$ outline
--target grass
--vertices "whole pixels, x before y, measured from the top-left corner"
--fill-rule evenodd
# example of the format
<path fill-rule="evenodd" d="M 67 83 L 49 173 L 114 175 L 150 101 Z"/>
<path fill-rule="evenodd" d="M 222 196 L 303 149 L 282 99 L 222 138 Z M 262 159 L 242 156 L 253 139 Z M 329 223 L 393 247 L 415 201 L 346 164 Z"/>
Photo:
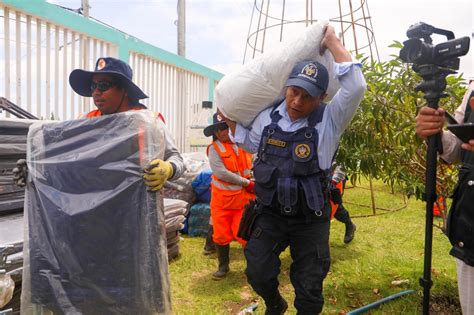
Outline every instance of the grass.
<path fill-rule="evenodd" d="M 425 203 L 411 199 L 407 201 L 407 207 L 401 210 L 392 212 L 376 210 L 384 215 L 366 216 L 372 214 L 372 209 L 362 205 L 370 205 L 370 191 L 362 187 L 355 187 L 346 190 L 344 197 L 345 206 L 354 218 L 357 229 L 354 241 L 347 245 L 343 243 L 344 225 L 336 221 L 332 222 L 330 242 L 332 263 L 330 272 L 324 282 L 324 292 L 325 302 L 323 314 L 342 314 L 396 293 L 411 289 L 415 292 L 371 310 L 368 314 L 421 314 L 422 289 L 417 280 L 423 275 L 424 232 L 425 218 L 424 213 Z M 259 306 L 254 314 L 263 314 L 265 308 L 263 302 L 247 283 L 244 273 L 245 261 L 242 250 L 235 242 L 231 244 L 231 273 L 222 281 L 213 281 L 211 275 L 217 269 L 217 260 L 215 255 L 207 256 L 201 255 L 205 238 L 184 236 L 181 242 L 181 256 L 170 264 L 173 309 L 175 314 L 236 314 L 255 300 Z M 435 227 L 433 238 L 433 248 L 431 302 L 433 313 L 444 314 L 460 314 L 457 291 L 455 260 L 448 254 L 450 247 L 448 239 Z M 280 257 L 282 261 L 280 279 L 280 290 L 290 305 L 286 314 L 296 314 L 293 304 L 294 292 L 288 276 L 291 260 L 288 249 Z M 379 183 L 374 183 L 376 192 L 375 201 L 378 208 L 397 209 L 404 205 L 403 196 L 390 194 L 390 189 Z M 400 285 L 391 285 L 394 280 L 406 280 Z"/>

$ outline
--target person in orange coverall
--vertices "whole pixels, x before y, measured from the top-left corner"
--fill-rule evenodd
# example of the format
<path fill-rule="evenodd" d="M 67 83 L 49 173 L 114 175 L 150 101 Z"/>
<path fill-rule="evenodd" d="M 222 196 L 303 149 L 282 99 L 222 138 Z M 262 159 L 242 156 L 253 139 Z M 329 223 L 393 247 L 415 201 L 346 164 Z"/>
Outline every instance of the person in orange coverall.
<path fill-rule="evenodd" d="M 238 230 L 244 207 L 249 201 L 255 198 L 253 190 L 254 183 L 251 179 L 252 155 L 237 147 L 237 145 L 230 141 L 228 134 L 229 130 L 227 124 L 223 121 L 221 116 L 216 113 L 213 117 L 213 123 L 204 129 L 204 136 L 213 136 L 213 141 L 208 147 L 208 154 L 210 166 L 213 172 L 211 186 L 211 200 L 210 204 L 213 227 L 213 240 L 216 245 L 218 261 L 218 269 L 213 275 L 214 279 L 218 280 L 224 278 L 229 271 L 229 244 L 234 240 L 238 241 L 242 246 L 245 246 L 245 241 L 237 236 Z"/>

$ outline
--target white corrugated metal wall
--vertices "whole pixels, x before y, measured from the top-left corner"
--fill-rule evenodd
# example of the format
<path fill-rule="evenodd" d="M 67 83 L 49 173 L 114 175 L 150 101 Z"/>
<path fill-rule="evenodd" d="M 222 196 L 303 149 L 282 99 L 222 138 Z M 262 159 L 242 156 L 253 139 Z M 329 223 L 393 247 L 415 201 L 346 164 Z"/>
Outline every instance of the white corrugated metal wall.
<path fill-rule="evenodd" d="M 3 27 L 2 31 L 3 39 L 0 44 L 0 54 L 3 58 L 0 80 L 4 82 L 0 86 L 0 94 L 24 109 L 41 118 L 68 119 L 76 118 L 80 113 L 90 110 L 93 106 L 90 99 L 81 97 L 73 92 L 70 88 L 68 82 L 69 73 L 75 68 L 92 69 L 98 56 L 108 55 L 113 56 L 117 55 L 115 47 L 109 43 L 96 39 L 75 31 L 11 9 L 3 6 L 0 10 L 3 16 Z M 1 116 L 9 116 L 4 112 Z"/>
<path fill-rule="evenodd" d="M 119 46 L 87 35 L 76 30 L 52 23 L 39 17 L 32 16 L 0 4 L 0 13 L 3 17 L 3 23 L 0 23 L 0 33 L 4 36 L 0 42 L 0 55 L 4 61 L 0 65 L 0 94 L 34 115 L 43 119 L 73 119 L 95 107 L 89 98 L 81 97 L 71 90 L 68 80 L 70 72 L 76 68 L 92 70 L 98 57 L 105 56 L 118 57 Z M 182 152 L 203 151 L 201 146 L 192 146 L 189 140 L 189 127 L 200 113 L 202 101 L 209 100 L 209 79 L 205 76 L 191 72 L 149 56 L 131 51 L 129 61 L 134 73 L 134 82 L 151 97 L 143 102 L 151 109 L 162 113 L 170 130 L 174 136 L 178 147 Z M 0 118 L 9 117 L 8 113 L 0 113 Z"/>
<path fill-rule="evenodd" d="M 135 53 L 131 53 L 130 58 L 130 64 L 135 73 L 135 82 L 148 94 L 149 99 L 144 100 L 144 104 L 154 111 L 162 113 L 165 119 L 167 126 L 175 137 L 177 146 L 181 148 L 187 148 L 187 151 L 192 151 L 189 142 L 189 127 L 194 117 L 200 112 L 202 100 L 207 100 L 208 90 L 208 78 L 146 56 L 142 54 Z"/>

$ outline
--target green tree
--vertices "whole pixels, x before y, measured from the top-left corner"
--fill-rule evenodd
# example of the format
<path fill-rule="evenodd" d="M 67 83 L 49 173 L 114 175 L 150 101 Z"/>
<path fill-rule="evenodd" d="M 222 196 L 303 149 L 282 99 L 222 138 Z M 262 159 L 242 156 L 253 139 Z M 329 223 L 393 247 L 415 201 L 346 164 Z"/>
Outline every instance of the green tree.
<path fill-rule="evenodd" d="M 420 200 L 424 191 L 426 144 L 416 136 L 414 125 L 416 115 L 419 109 L 426 104 L 423 93 L 415 91 L 415 87 L 421 82 L 421 78 L 412 70 L 410 66 L 402 62 L 398 56 L 392 55 L 392 60 L 385 62 L 378 62 L 362 56 L 363 69 L 367 85 L 367 91 L 359 109 L 350 125 L 342 137 L 337 159 L 338 163 L 343 164 L 350 175 L 351 182 L 356 183 L 361 175 L 371 178 L 381 180 L 394 188 L 399 189 L 408 196 L 414 196 Z M 462 75 L 452 75 L 447 78 L 448 85 L 445 92 L 449 96 L 441 99 L 439 105 L 452 113 L 459 106 L 466 89 Z M 456 173 L 453 166 L 438 162 L 438 194 L 445 197 L 449 195 L 454 185 Z M 400 49 L 402 44 L 395 41 L 390 47 Z"/>

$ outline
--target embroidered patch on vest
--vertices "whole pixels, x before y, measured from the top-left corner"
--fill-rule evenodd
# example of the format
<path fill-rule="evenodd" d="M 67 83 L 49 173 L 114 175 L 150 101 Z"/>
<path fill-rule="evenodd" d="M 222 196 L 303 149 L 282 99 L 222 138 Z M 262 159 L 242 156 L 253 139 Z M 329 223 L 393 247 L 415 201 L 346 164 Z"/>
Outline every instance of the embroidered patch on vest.
<path fill-rule="evenodd" d="M 270 138 L 267 141 L 268 144 L 280 147 L 282 147 L 282 148 L 286 146 L 286 142 L 284 141 L 274 139 Z"/>
<path fill-rule="evenodd" d="M 298 144 L 295 148 L 295 152 L 296 156 L 302 159 L 306 158 L 310 155 L 311 151 L 311 150 L 308 144 Z"/>

